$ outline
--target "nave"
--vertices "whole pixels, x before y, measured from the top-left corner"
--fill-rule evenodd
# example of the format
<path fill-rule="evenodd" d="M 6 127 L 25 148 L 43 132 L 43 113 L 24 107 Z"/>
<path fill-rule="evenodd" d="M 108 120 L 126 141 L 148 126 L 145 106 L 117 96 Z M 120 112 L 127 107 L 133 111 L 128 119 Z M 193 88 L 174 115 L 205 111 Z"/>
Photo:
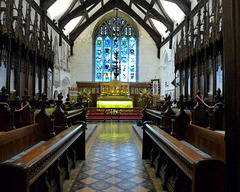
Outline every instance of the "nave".
<path fill-rule="evenodd" d="M 115 121 L 108 121 L 106 122 L 94 122 L 90 124 L 88 122 L 86 133 L 86 160 L 79 163 L 76 169 L 72 170 L 70 179 L 65 181 L 64 186 L 64 192 L 105 191 L 117 192 L 120 191 L 139 191 L 143 192 L 148 191 L 160 191 L 160 180 L 155 178 L 154 177 L 154 171 L 149 166 L 148 162 L 143 162 L 141 157 L 142 145 L 141 139 L 142 135 L 141 127 L 136 127 L 136 121 L 123 121 L 119 122 Z M 97 123 L 97 128 L 94 128 Z"/>

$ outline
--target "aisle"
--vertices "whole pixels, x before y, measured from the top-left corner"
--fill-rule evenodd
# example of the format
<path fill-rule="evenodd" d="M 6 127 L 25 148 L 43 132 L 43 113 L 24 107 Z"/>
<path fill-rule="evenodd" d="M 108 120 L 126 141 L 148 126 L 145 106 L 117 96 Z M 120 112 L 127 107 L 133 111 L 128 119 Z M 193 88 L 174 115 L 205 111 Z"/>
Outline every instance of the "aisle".
<path fill-rule="evenodd" d="M 99 133 L 88 154 L 87 159 L 81 168 L 71 188 L 70 192 L 99 191 L 107 191 L 111 192 L 126 191 L 156 191 L 152 181 L 147 172 L 143 163 L 140 155 L 136 145 L 133 139 L 131 134 L 132 130 L 132 123 L 116 123 L 108 122 L 106 123 L 100 123 L 98 127 Z"/>

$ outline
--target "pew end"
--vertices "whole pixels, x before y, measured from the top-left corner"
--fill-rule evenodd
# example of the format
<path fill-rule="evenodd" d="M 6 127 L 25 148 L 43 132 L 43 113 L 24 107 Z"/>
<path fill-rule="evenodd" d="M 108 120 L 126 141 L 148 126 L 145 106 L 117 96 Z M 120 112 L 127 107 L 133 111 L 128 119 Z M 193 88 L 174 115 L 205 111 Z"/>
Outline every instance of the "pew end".
<path fill-rule="evenodd" d="M 194 170 L 192 170 L 196 173 L 193 175 L 192 181 L 193 179 L 192 188 L 192 192 L 215 192 L 213 191 L 220 192 L 224 192 L 225 190 L 225 166 L 224 162 L 214 159 L 203 159 L 205 160 L 198 161 L 194 163 Z"/>

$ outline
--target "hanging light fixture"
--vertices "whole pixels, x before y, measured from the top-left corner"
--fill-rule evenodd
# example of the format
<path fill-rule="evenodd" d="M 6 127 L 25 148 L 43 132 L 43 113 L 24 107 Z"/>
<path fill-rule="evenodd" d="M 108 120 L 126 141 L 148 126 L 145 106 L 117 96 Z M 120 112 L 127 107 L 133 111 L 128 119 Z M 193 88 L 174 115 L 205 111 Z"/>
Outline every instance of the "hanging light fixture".
<path fill-rule="evenodd" d="M 120 66 L 120 62 L 118 62 L 118 59 L 119 55 L 118 57 L 119 52 L 118 52 L 117 48 L 116 48 L 114 52 L 114 57 L 115 61 L 113 62 L 116 64 L 112 65 L 112 72 L 115 72 L 113 73 L 115 78 L 116 80 L 119 75 L 121 71 Z M 116 24 L 115 28 L 117 31 L 117 27 L 118 13 L 118 8 L 114 9 L 114 10 L 116 14 L 115 19 L 115 26 Z M 118 41 L 116 37 L 114 40 L 114 45 L 116 45 L 116 47 L 118 47 Z M 115 36 L 117 36 L 117 32 L 116 31 Z"/>

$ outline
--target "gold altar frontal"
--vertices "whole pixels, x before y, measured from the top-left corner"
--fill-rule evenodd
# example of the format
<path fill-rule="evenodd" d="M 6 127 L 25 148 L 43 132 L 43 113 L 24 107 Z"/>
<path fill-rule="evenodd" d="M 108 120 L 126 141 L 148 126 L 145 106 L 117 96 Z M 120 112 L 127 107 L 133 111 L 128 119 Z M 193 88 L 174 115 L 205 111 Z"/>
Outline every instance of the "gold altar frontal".
<path fill-rule="evenodd" d="M 131 108 L 133 107 L 133 103 L 132 98 L 130 98 L 127 96 L 105 96 L 107 97 L 102 97 L 97 99 L 97 107 L 100 108 Z"/>

